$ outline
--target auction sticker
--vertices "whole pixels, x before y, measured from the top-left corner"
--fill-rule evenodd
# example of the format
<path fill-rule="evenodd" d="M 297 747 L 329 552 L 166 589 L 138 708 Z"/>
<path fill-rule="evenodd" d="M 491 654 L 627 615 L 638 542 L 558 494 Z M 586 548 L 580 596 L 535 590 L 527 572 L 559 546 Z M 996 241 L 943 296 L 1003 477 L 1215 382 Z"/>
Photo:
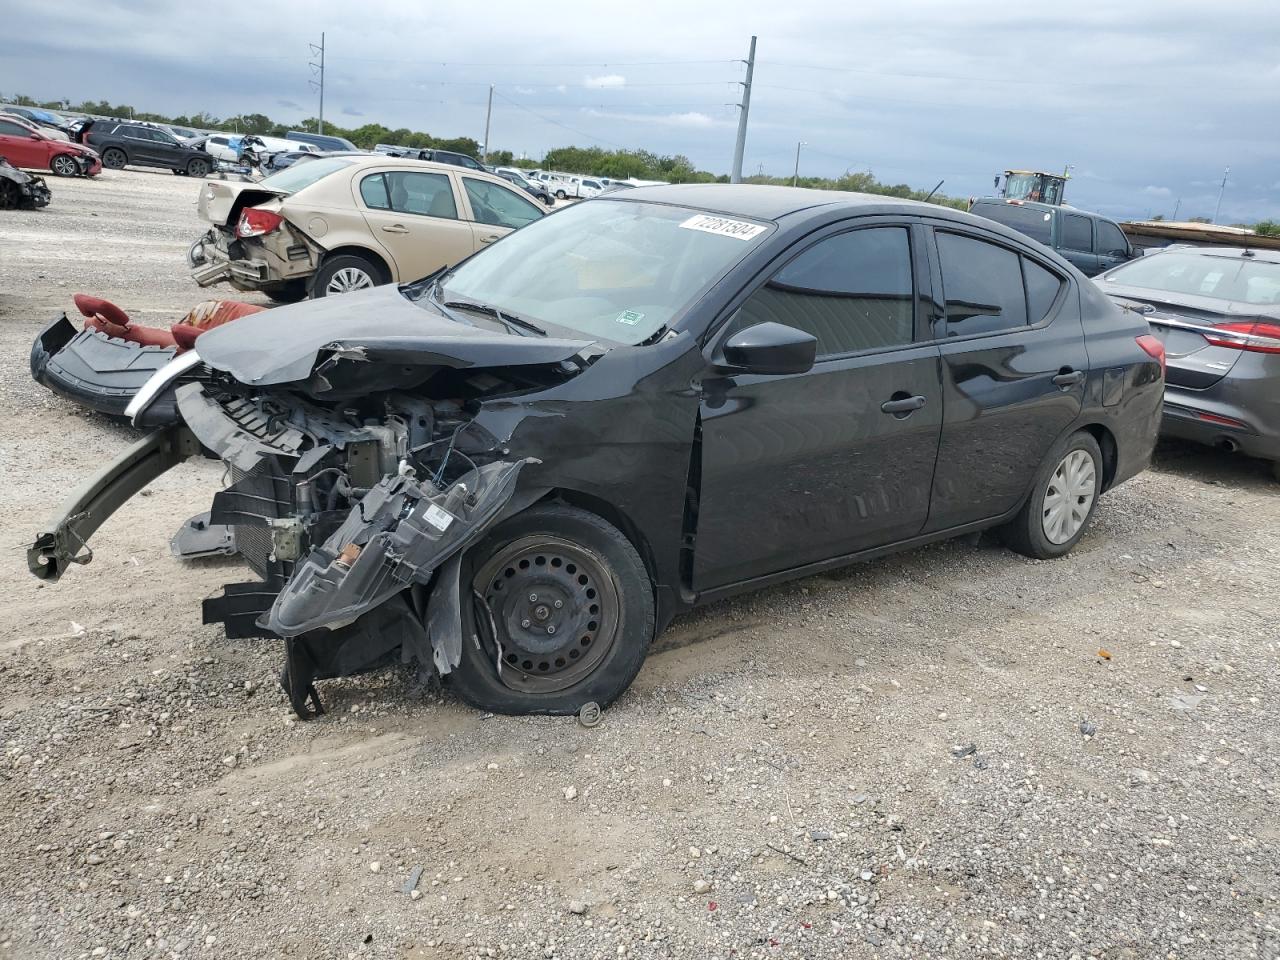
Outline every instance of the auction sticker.
<path fill-rule="evenodd" d="M 645 317 L 644 313 L 631 310 L 626 310 L 619 314 L 615 319 L 616 322 L 628 325 L 636 325 Z"/>
<path fill-rule="evenodd" d="M 754 238 L 765 231 L 767 227 L 743 221 L 705 214 L 700 214 L 691 217 L 679 224 L 681 228 L 701 231 L 746 241 Z"/>

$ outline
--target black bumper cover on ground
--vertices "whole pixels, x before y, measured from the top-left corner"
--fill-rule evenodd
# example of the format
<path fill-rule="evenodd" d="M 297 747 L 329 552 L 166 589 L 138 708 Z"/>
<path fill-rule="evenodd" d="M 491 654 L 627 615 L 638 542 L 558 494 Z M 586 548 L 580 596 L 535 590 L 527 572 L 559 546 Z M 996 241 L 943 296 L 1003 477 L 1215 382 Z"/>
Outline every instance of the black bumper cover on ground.
<path fill-rule="evenodd" d="M 123 418 L 128 403 L 154 373 L 174 358 L 176 350 L 171 347 L 144 346 L 94 331 L 78 329 L 64 313 L 47 325 L 33 342 L 30 357 L 31 374 L 38 383 L 67 398 L 104 414 Z M 157 400 L 148 411 L 143 426 L 159 426 L 177 422 L 177 411 L 171 395 Z"/>

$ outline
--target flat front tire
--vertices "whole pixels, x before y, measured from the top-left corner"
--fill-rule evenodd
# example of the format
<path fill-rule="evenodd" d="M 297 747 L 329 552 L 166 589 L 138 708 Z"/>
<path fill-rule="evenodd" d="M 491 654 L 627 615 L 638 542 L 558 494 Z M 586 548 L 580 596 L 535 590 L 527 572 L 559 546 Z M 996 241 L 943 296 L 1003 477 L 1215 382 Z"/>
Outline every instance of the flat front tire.
<path fill-rule="evenodd" d="M 636 549 L 620 530 L 593 513 L 558 502 L 537 505 L 501 523 L 468 553 L 464 564 L 463 593 L 473 599 L 471 629 L 465 629 L 461 660 L 447 680 L 464 700 L 481 709 L 504 714 L 573 714 L 589 703 L 607 707 L 629 687 L 647 655 L 655 629 L 654 599 L 651 579 Z"/>
<path fill-rule="evenodd" d="M 1003 530 L 1005 541 L 1010 548 L 1026 556 L 1038 559 L 1052 559 L 1067 554 L 1083 536 L 1092 518 L 1102 491 L 1103 461 L 1100 448 L 1095 438 L 1087 431 L 1077 431 L 1055 446 L 1039 469 L 1031 495 L 1017 515 Z"/>

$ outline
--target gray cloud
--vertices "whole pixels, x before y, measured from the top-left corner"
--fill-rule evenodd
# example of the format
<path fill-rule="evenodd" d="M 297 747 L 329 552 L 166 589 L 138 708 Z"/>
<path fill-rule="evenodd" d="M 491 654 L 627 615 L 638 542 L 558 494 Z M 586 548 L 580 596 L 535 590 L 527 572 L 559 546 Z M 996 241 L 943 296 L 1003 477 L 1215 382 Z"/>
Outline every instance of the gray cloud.
<path fill-rule="evenodd" d="M 1280 154 L 1273 121 L 1280 101 L 1280 5 L 1271 0 L 1236 0 L 1227 12 L 1202 0 L 1094 0 L 1022 10 L 1002 0 L 871 0 L 858 4 L 650 0 L 643 11 L 562 0 L 554 17 L 525 15 L 525 7 L 498 0 L 479 18 L 472 7 L 387 0 L 369 7 L 358 32 L 349 30 L 351 7 L 337 0 L 291 0 L 201 19 L 198 39 L 192 36 L 189 10 L 155 0 L 10 1 L 8 20 L 28 25 L 25 42 L 0 58 L 0 90 L 46 98 L 105 99 L 169 113 L 266 113 L 293 124 L 316 112 L 308 46 L 327 30 L 327 99 L 357 117 L 447 135 L 482 136 L 489 83 L 496 83 L 493 145 L 533 155 L 566 143 L 641 146 L 662 153 L 684 153 L 703 168 L 726 172 L 732 156 L 735 109 L 749 33 L 760 35 L 746 167 L 789 174 L 797 140 L 805 140 L 801 172 L 834 175 L 852 167 L 925 188 L 945 177 L 945 192 L 962 196 L 987 192 L 993 175 L 1006 167 L 1073 168 L 1068 201 L 1117 216 L 1167 213 L 1181 200 L 1179 216 L 1212 215 L 1223 167 L 1232 166 L 1221 219 L 1280 218 L 1275 172 Z"/>

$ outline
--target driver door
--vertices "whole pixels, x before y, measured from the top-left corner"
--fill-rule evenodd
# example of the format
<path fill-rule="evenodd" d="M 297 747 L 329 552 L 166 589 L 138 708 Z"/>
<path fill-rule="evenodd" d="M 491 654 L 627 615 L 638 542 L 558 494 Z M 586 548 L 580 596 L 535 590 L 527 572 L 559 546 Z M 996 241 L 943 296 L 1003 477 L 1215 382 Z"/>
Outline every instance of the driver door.
<path fill-rule="evenodd" d="M 812 333 L 819 343 L 813 369 L 797 375 L 708 374 L 702 385 L 701 493 L 698 506 L 692 586 L 700 592 L 907 539 L 920 533 L 927 520 L 943 412 L 938 346 L 923 343 L 921 292 L 930 289 L 920 229 L 902 221 L 863 227 L 838 226 L 800 243 L 770 278 L 749 294 L 713 342 L 713 353 L 734 332 L 769 320 Z"/>
<path fill-rule="evenodd" d="M 474 249 L 478 250 L 511 232 L 543 216 L 543 211 L 530 201 L 508 188 L 479 178 L 462 175 L 462 179 L 469 217 L 472 222 Z"/>

